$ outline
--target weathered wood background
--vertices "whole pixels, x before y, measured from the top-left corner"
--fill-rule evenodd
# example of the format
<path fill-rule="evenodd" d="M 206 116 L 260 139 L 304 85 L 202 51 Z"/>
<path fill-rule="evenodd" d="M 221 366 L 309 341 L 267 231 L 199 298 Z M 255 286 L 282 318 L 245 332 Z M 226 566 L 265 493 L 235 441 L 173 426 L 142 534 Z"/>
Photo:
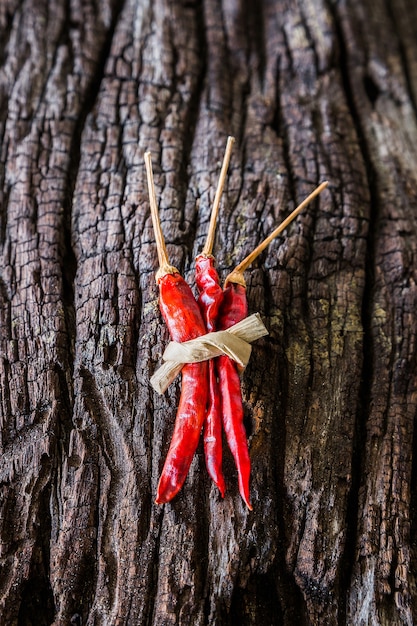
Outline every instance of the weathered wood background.
<path fill-rule="evenodd" d="M 302 1 L 175 0 L 0 0 L 0 8 L 0 569 L 0 615 L 4 625 L 325 625 L 412 625 L 417 619 L 416 358 L 417 188 L 417 5 L 414 0 L 310 0 Z M 252 487 L 253 512 L 248 512 L 239 497 L 235 470 L 229 453 L 224 460 L 228 489 L 224 502 L 210 483 L 200 448 L 182 492 L 171 505 L 157 506 L 152 501 L 172 430 L 179 388 L 177 383 L 161 398 L 147 384 L 168 339 L 157 309 L 156 264 L 142 153 L 152 150 L 161 217 L 172 261 L 193 282 L 193 259 L 203 245 L 227 134 L 237 136 L 218 227 L 215 252 L 223 276 L 259 242 L 324 178 L 331 184 L 247 273 L 249 309 L 261 313 L 271 335 L 256 344 L 243 384 L 253 470 Z"/>

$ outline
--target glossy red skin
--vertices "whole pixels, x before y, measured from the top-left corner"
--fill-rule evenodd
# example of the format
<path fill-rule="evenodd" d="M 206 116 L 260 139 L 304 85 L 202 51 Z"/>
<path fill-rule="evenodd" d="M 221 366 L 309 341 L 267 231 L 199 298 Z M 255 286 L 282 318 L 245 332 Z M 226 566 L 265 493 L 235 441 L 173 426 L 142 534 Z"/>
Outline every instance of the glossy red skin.
<path fill-rule="evenodd" d="M 156 503 L 161 504 L 170 501 L 180 490 L 186 478 L 198 444 L 207 406 L 208 378 L 208 362 L 186 364 L 182 370 L 182 389 L 172 439 L 158 485 Z"/>
<path fill-rule="evenodd" d="M 200 255 L 195 259 L 195 278 L 197 287 L 199 292 L 198 303 L 208 332 L 217 330 L 217 320 L 219 311 L 223 298 L 223 291 L 220 285 L 218 274 L 214 266 L 214 258 Z"/>
<path fill-rule="evenodd" d="M 197 447 L 206 412 L 208 396 L 208 366 L 206 362 L 183 365 L 181 393 L 171 442 L 158 485 L 156 503 L 161 504 L 170 501 L 180 490 L 184 482 Z M 158 282 L 160 291 L 160 310 L 169 330 L 172 339 L 179 342 L 189 340 L 206 333 L 206 329 L 198 305 L 190 288 L 184 279 L 177 273 L 164 275 Z"/>
<path fill-rule="evenodd" d="M 160 294 L 159 303 L 160 310 L 171 336 L 172 340 L 180 342 L 192 339 L 206 333 L 206 327 L 198 305 L 191 289 L 187 283 L 179 273 L 164 275 L 158 282 Z"/>
<path fill-rule="evenodd" d="M 216 364 L 212 358 L 208 363 L 209 371 L 209 401 L 207 413 L 204 423 L 204 448 L 207 471 L 223 497 L 226 489 L 222 468 L 222 427 L 220 393 L 217 379 Z M 198 303 L 207 328 L 209 332 L 216 330 L 216 322 L 220 306 L 223 299 L 223 291 L 219 283 L 219 278 L 215 268 L 213 258 L 200 255 L 196 259 L 196 284 L 200 293 Z"/>
<path fill-rule="evenodd" d="M 239 491 L 247 506 L 251 511 L 249 484 L 251 467 L 245 429 L 243 420 L 244 416 L 239 375 L 235 364 L 229 357 L 221 356 L 217 358 L 217 369 L 221 394 L 223 425 L 228 443 L 236 464 L 238 472 Z M 225 330 L 245 318 L 248 312 L 246 290 L 241 284 L 229 283 L 224 291 L 223 300 L 218 319 L 218 330 Z"/>

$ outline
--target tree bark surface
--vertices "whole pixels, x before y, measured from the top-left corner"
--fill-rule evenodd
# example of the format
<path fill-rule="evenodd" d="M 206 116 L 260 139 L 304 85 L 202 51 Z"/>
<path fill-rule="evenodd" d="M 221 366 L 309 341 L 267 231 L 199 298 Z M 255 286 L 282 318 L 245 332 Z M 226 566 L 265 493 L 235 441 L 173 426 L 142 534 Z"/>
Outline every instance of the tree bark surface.
<path fill-rule="evenodd" d="M 417 306 L 417 4 L 411 0 L 269 1 L 70 0 L 3 0 L 0 9 L 0 621 L 8 625 L 155 625 L 411 625 L 417 621 L 417 460 L 415 427 L 417 396 L 416 310 Z M 203 248 L 226 139 L 230 133 L 236 141 L 218 222 L 214 254 L 222 278 L 325 178 L 330 186 L 246 272 L 249 312 L 260 312 L 270 335 L 255 343 L 242 386 L 252 468 L 251 513 L 240 499 L 232 456 L 225 450 L 226 497 L 222 499 L 207 475 L 200 445 L 183 489 L 170 505 L 155 505 L 156 487 L 171 437 L 180 387 L 178 379 L 161 397 L 148 384 L 169 338 L 158 309 L 157 260 L 142 155 L 151 150 L 161 220 L 171 261 L 193 286 L 195 257 Z"/>

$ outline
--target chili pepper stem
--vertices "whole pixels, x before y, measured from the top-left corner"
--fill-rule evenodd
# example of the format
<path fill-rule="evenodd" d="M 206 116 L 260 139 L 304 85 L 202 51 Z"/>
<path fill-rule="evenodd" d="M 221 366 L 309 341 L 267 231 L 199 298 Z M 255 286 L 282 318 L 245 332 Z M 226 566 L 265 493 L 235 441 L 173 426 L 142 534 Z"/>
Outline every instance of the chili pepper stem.
<path fill-rule="evenodd" d="M 156 281 L 158 282 L 161 277 L 167 274 L 171 274 L 179 272 L 176 268 L 169 264 L 168 254 L 159 218 L 155 190 L 153 175 L 151 154 L 148 150 L 144 155 L 146 169 L 149 198 L 151 215 L 154 232 L 159 264 L 159 268 L 156 274 Z"/>
<path fill-rule="evenodd" d="M 227 142 L 219 179 L 211 214 L 208 232 L 206 242 L 201 255 L 207 256 L 211 256 L 214 243 L 216 225 L 221 198 L 223 191 L 230 160 L 231 154 L 235 140 L 235 138 L 229 135 Z"/>
<path fill-rule="evenodd" d="M 245 280 L 243 275 L 245 271 L 261 253 L 269 245 L 273 239 L 277 237 L 313 199 L 321 193 L 328 185 L 328 181 L 324 181 L 306 198 L 303 201 L 280 225 L 239 264 L 235 268 L 225 279 L 224 287 L 226 287 L 229 282 L 240 284 L 244 286 L 246 285 Z"/>

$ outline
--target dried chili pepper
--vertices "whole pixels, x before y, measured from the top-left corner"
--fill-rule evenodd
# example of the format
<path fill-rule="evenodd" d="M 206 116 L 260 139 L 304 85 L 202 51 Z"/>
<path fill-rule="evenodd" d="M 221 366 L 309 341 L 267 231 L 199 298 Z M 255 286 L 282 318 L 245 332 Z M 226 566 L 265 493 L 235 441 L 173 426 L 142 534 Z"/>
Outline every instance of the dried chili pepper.
<path fill-rule="evenodd" d="M 252 509 L 249 497 L 250 461 L 243 419 L 244 415 L 239 376 L 236 365 L 227 356 L 221 356 L 217 358 L 218 364 L 217 369 L 220 383 L 223 423 L 228 443 L 235 461 L 238 472 L 239 489 L 242 497 L 249 509 Z M 217 323 L 218 330 L 226 330 L 247 316 L 247 308 L 246 287 L 243 273 L 255 259 L 269 244 L 274 238 L 280 234 L 311 200 L 315 197 L 329 184 L 325 181 L 307 197 L 271 234 L 226 277 L 223 298 Z"/>
<path fill-rule="evenodd" d="M 228 444 L 234 458 L 238 474 L 239 491 L 248 508 L 252 510 L 249 491 L 250 467 L 250 461 L 246 433 L 244 425 L 244 415 L 239 374 L 235 363 L 228 356 L 220 356 L 216 360 L 220 391 L 223 424 Z M 217 325 L 219 330 L 226 330 L 246 317 L 248 311 L 245 286 L 235 283 L 229 283 L 223 292 L 223 301 L 219 313 Z"/>
<path fill-rule="evenodd" d="M 204 450 L 207 470 L 213 481 L 217 486 L 223 498 L 226 490 L 222 468 L 222 428 L 220 394 L 217 378 L 215 359 L 211 359 L 208 364 L 209 368 L 209 400 L 207 412 L 204 424 Z M 219 283 L 218 276 L 213 264 L 215 259 L 200 254 L 196 259 L 196 283 L 200 292 L 199 303 L 202 313 L 205 317 L 208 332 L 216 330 L 215 323 L 223 296 L 223 291 Z"/>
<path fill-rule="evenodd" d="M 168 502 L 178 493 L 184 482 L 197 447 L 206 412 L 208 396 L 208 362 L 185 364 L 182 370 L 182 388 L 171 442 L 158 485 L 156 503 L 160 504 Z M 173 340 L 182 342 L 199 336 L 206 333 L 206 328 L 197 303 L 189 286 L 176 269 L 169 265 L 167 252 L 159 221 L 154 188 L 150 153 L 146 153 L 145 157 L 152 219 L 158 251 L 159 267 L 156 277 L 159 288 L 159 307 Z"/>
<path fill-rule="evenodd" d="M 214 236 L 220 202 L 234 141 L 234 137 L 228 137 L 226 148 L 212 210 L 206 243 L 201 254 L 195 259 L 196 272 L 195 277 L 199 295 L 198 302 L 207 327 L 207 332 L 216 331 L 216 322 L 223 297 L 223 293 L 212 255 Z M 222 427 L 220 395 L 217 377 L 215 360 L 211 359 L 209 363 L 209 401 L 206 418 L 204 424 L 204 450 L 207 470 L 213 481 L 217 486 L 223 498 L 226 490 L 222 468 Z"/>
<path fill-rule="evenodd" d="M 169 501 L 176 495 L 183 485 L 196 450 L 206 413 L 208 396 L 208 362 L 186 364 L 182 369 L 181 392 L 174 429 L 170 445 L 158 485 L 156 503 L 164 503 Z M 205 334 L 206 330 L 201 314 L 191 289 L 179 273 L 162 275 L 158 282 L 160 292 L 159 303 L 161 312 L 169 330 L 172 340 L 180 342 Z"/>

